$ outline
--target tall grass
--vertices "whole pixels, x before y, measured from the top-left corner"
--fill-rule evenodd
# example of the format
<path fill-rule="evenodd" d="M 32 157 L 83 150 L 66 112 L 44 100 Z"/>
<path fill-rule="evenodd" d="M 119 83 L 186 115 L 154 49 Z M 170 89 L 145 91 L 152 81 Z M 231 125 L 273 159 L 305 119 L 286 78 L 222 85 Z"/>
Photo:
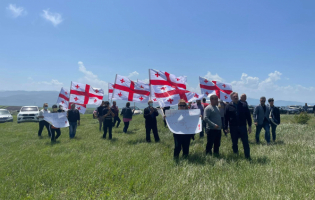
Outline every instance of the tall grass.
<path fill-rule="evenodd" d="M 282 116 L 282 123 L 277 130 L 277 141 L 268 147 L 264 141 L 264 132 L 260 133 L 262 144 L 256 146 L 254 137 L 255 129 L 249 137 L 252 161 L 245 160 L 242 145 L 239 141 L 240 154 L 235 156 L 232 152 L 230 134 L 226 138 L 223 134 L 219 157 L 205 156 L 206 138 L 200 139 L 199 134 L 191 144 L 189 159 L 181 159 L 177 162 L 173 160 L 173 153 L 174 143 L 172 134 L 164 125 L 162 119 L 158 119 L 159 134 L 161 139 L 161 143 L 145 143 L 144 117 L 136 116 L 131 122 L 128 135 L 122 132 L 123 124 L 118 128 L 113 128 L 113 137 L 112 141 L 101 139 L 102 133 L 98 131 L 98 120 L 93 120 L 91 115 L 84 115 L 78 128 L 76 139 L 70 140 L 67 129 L 62 129 L 62 135 L 57 143 L 52 145 L 44 128 L 43 139 L 37 137 L 38 123 L 28 123 L 16 124 L 16 117 L 14 123 L 0 124 L 0 199 L 7 199 L 313 199 L 315 195 L 315 121 L 313 116 L 307 125 L 291 124 L 292 116 Z"/>

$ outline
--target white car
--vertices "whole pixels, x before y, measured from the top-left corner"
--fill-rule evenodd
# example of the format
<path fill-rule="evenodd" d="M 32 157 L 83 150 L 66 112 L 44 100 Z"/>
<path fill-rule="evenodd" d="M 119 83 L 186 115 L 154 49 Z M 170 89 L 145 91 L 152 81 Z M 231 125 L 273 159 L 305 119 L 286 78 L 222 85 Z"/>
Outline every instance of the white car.
<path fill-rule="evenodd" d="M 6 109 L 0 109 L 0 122 L 13 122 L 13 118 L 10 112 Z"/>
<path fill-rule="evenodd" d="M 130 106 L 131 110 L 135 109 L 134 114 L 132 115 L 136 115 L 143 114 L 143 111 L 138 108 L 137 106 Z"/>
<path fill-rule="evenodd" d="M 39 110 L 37 106 L 23 106 L 20 110 L 18 114 L 17 115 L 17 123 L 24 122 L 38 122 L 39 120 L 38 116 L 39 114 Z"/>

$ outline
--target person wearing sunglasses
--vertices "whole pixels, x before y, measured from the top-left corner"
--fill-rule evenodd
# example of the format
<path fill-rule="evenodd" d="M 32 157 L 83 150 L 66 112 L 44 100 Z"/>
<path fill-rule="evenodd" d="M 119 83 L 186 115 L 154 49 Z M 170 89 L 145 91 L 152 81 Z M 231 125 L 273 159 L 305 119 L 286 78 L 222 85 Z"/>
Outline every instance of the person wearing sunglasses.
<path fill-rule="evenodd" d="M 180 153 L 182 149 L 183 151 L 183 157 L 187 157 L 189 153 L 189 148 L 191 139 L 194 138 L 194 134 L 177 134 L 173 133 L 174 141 L 175 145 L 174 152 L 174 159 L 178 159 Z M 178 110 L 188 110 L 188 106 L 185 101 L 184 99 L 180 99 L 178 105 Z M 164 116 L 164 120 L 166 117 L 167 116 Z"/>
<path fill-rule="evenodd" d="M 264 96 L 260 98 L 260 103 L 259 105 L 255 107 L 253 114 L 254 123 L 256 127 L 256 133 L 255 137 L 256 139 L 256 143 L 259 144 L 260 142 L 260 138 L 259 138 L 262 127 L 265 131 L 265 139 L 268 145 L 270 144 L 270 121 L 269 117 L 270 113 L 270 107 L 269 107 L 265 105 L 266 99 Z"/>

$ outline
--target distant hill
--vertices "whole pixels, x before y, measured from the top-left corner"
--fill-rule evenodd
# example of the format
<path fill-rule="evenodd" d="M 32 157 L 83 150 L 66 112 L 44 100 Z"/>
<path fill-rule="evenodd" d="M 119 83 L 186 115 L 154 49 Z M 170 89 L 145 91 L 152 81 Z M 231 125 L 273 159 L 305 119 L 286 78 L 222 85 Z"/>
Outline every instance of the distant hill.
<path fill-rule="evenodd" d="M 51 106 L 56 103 L 59 93 L 60 92 L 54 91 L 0 91 L 0 105 L 7 106 L 17 106 L 34 105 L 42 107 L 43 103 L 47 102 L 48 103 L 50 107 Z M 288 101 L 280 100 L 276 100 L 275 103 L 276 106 L 300 105 L 304 105 L 305 103 L 306 102 Z M 248 98 L 247 101 L 249 105 L 258 105 L 259 103 L 259 99 Z M 125 106 L 126 102 L 126 101 L 117 100 L 117 105 L 121 108 Z M 142 109 L 144 108 L 148 105 L 145 103 L 136 103 L 136 106 Z M 89 108 L 94 108 L 97 106 L 86 106 Z M 109 97 L 106 95 L 104 95 L 104 99 L 106 99 Z M 314 105 L 315 103 L 310 103 L 308 102 L 309 105 Z M 131 103 L 131 106 L 133 106 L 133 103 Z"/>

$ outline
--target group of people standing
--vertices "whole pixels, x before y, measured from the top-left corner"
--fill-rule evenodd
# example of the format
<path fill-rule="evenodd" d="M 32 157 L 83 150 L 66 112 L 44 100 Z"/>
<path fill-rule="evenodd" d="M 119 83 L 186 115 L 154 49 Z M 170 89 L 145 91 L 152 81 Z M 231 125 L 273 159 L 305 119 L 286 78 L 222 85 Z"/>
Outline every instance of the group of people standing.
<path fill-rule="evenodd" d="M 221 100 L 220 101 L 216 95 L 210 95 L 210 104 L 207 104 L 205 97 L 202 104 L 200 100 L 197 100 L 195 104 L 186 104 L 185 100 L 180 100 L 178 107 L 179 110 L 186 109 L 200 109 L 203 122 L 203 126 L 207 135 L 206 154 L 215 155 L 219 155 L 219 149 L 221 142 L 222 130 L 226 136 L 229 132 L 231 135 L 233 153 L 238 154 L 238 141 L 240 138 L 243 144 L 245 157 L 250 160 L 250 149 L 248 140 L 248 136 L 252 131 L 252 118 L 246 99 L 246 95 L 242 94 L 240 100 L 237 92 L 232 92 L 230 95 L 232 101 L 226 103 Z M 261 96 L 259 105 L 255 107 L 253 115 L 254 123 L 256 127 L 256 143 L 260 144 L 259 137 L 262 128 L 265 128 L 265 138 L 268 145 L 270 144 L 270 125 L 272 130 L 272 138 L 274 142 L 276 139 L 276 129 L 280 122 L 280 109 L 274 106 L 274 101 L 273 97 L 268 100 L 270 106 L 265 106 L 266 98 Z M 174 134 L 175 147 L 174 150 L 174 157 L 177 158 L 182 148 L 184 157 L 189 154 L 189 146 L 191 138 L 193 138 L 194 134 L 182 135 Z M 204 137 L 204 132 L 203 129 L 200 133 L 200 138 Z"/>
<path fill-rule="evenodd" d="M 38 118 L 39 118 L 39 127 L 38 136 L 41 137 L 44 126 L 47 130 L 48 131 L 48 135 L 51 139 L 52 142 L 56 142 L 56 139 L 60 138 L 61 132 L 60 128 L 55 127 L 51 124 L 46 121 L 45 122 L 44 115 L 46 113 L 57 113 L 65 112 L 63 109 L 62 105 L 59 105 L 59 110 L 57 105 L 53 105 L 52 108 L 52 112 L 48 111 L 48 104 L 44 102 L 43 108 L 44 109 L 40 110 Z M 75 104 L 71 104 L 71 109 L 67 111 L 67 116 L 69 123 L 69 134 L 70 138 L 74 138 L 76 131 L 77 125 L 80 125 L 80 115 L 77 109 L 75 109 Z"/>
<path fill-rule="evenodd" d="M 203 128 L 200 133 L 200 138 L 203 138 L 205 132 L 207 135 L 206 154 L 213 154 L 218 155 L 221 142 L 222 130 L 225 135 L 231 133 L 232 147 L 234 153 L 238 154 L 238 141 L 240 138 L 243 144 L 245 157 L 250 160 L 250 149 L 248 139 L 248 135 L 252 130 L 252 117 L 247 104 L 245 94 L 243 94 L 239 100 L 238 93 L 232 92 L 230 95 L 232 101 L 226 103 L 221 100 L 215 95 L 210 95 L 210 103 L 209 105 L 204 97 L 202 102 L 198 99 L 195 104 L 185 102 L 182 98 L 178 104 L 178 110 L 195 109 L 199 109 L 201 114 Z M 274 101 L 271 97 L 268 101 L 270 106 L 265 106 L 266 98 L 261 96 L 259 105 L 255 107 L 253 114 L 254 123 L 256 127 L 256 142 L 260 144 L 259 137 L 260 133 L 263 127 L 265 131 L 265 141 L 270 145 L 270 125 L 272 130 L 272 140 L 276 141 L 276 129 L 280 122 L 280 112 L 278 108 L 274 106 Z M 101 105 L 97 108 L 97 115 L 99 122 L 99 131 L 103 131 L 103 138 L 106 139 L 108 131 L 109 135 L 108 139 L 112 139 L 112 127 L 118 128 L 120 124 L 121 120 L 119 116 L 119 109 L 114 100 L 112 107 L 108 101 L 103 101 Z M 153 103 L 150 99 L 147 106 L 144 110 L 143 117 L 145 118 L 146 138 L 146 142 L 151 142 L 150 132 L 153 132 L 155 142 L 161 141 L 158 134 L 157 121 L 156 117 L 159 115 L 158 109 L 153 107 Z M 190 139 L 194 139 L 195 133 L 189 134 L 174 134 L 174 157 L 178 158 L 182 149 L 183 151 L 183 156 L 188 156 L 189 152 Z M 50 113 L 46 102 L 39 114 L 39 127 L 38 136 L 41 136 L 42 131 L 45 126 L 52 141 L 55 141 L 61 134 L 60 128 L 55 127 L 44 120 L 44 113 Z M 80 116 L 79 111 L 75 108 L 75 104 L 71 104 L 71 109 L 67 111 L 67 117 L 69 121 L 69 135 L 71 139 L 75 136 L 77 126 L 80 125 Z M 120 115 L 122 115 L 124 124 L 123 132 L 127 133 L 129 125 L 135 110 L 130 108 L 130 102 L 127 102 L 125 107 L 121 111 Z M 57 105 L 53 105 L 52 112 L 64 112 L 61 105 L 57 110 Z M 165 106 L 163 113 L 170 108 Z M 164 114 L 164 122 L 166 127 L 166 117 Z"/>

